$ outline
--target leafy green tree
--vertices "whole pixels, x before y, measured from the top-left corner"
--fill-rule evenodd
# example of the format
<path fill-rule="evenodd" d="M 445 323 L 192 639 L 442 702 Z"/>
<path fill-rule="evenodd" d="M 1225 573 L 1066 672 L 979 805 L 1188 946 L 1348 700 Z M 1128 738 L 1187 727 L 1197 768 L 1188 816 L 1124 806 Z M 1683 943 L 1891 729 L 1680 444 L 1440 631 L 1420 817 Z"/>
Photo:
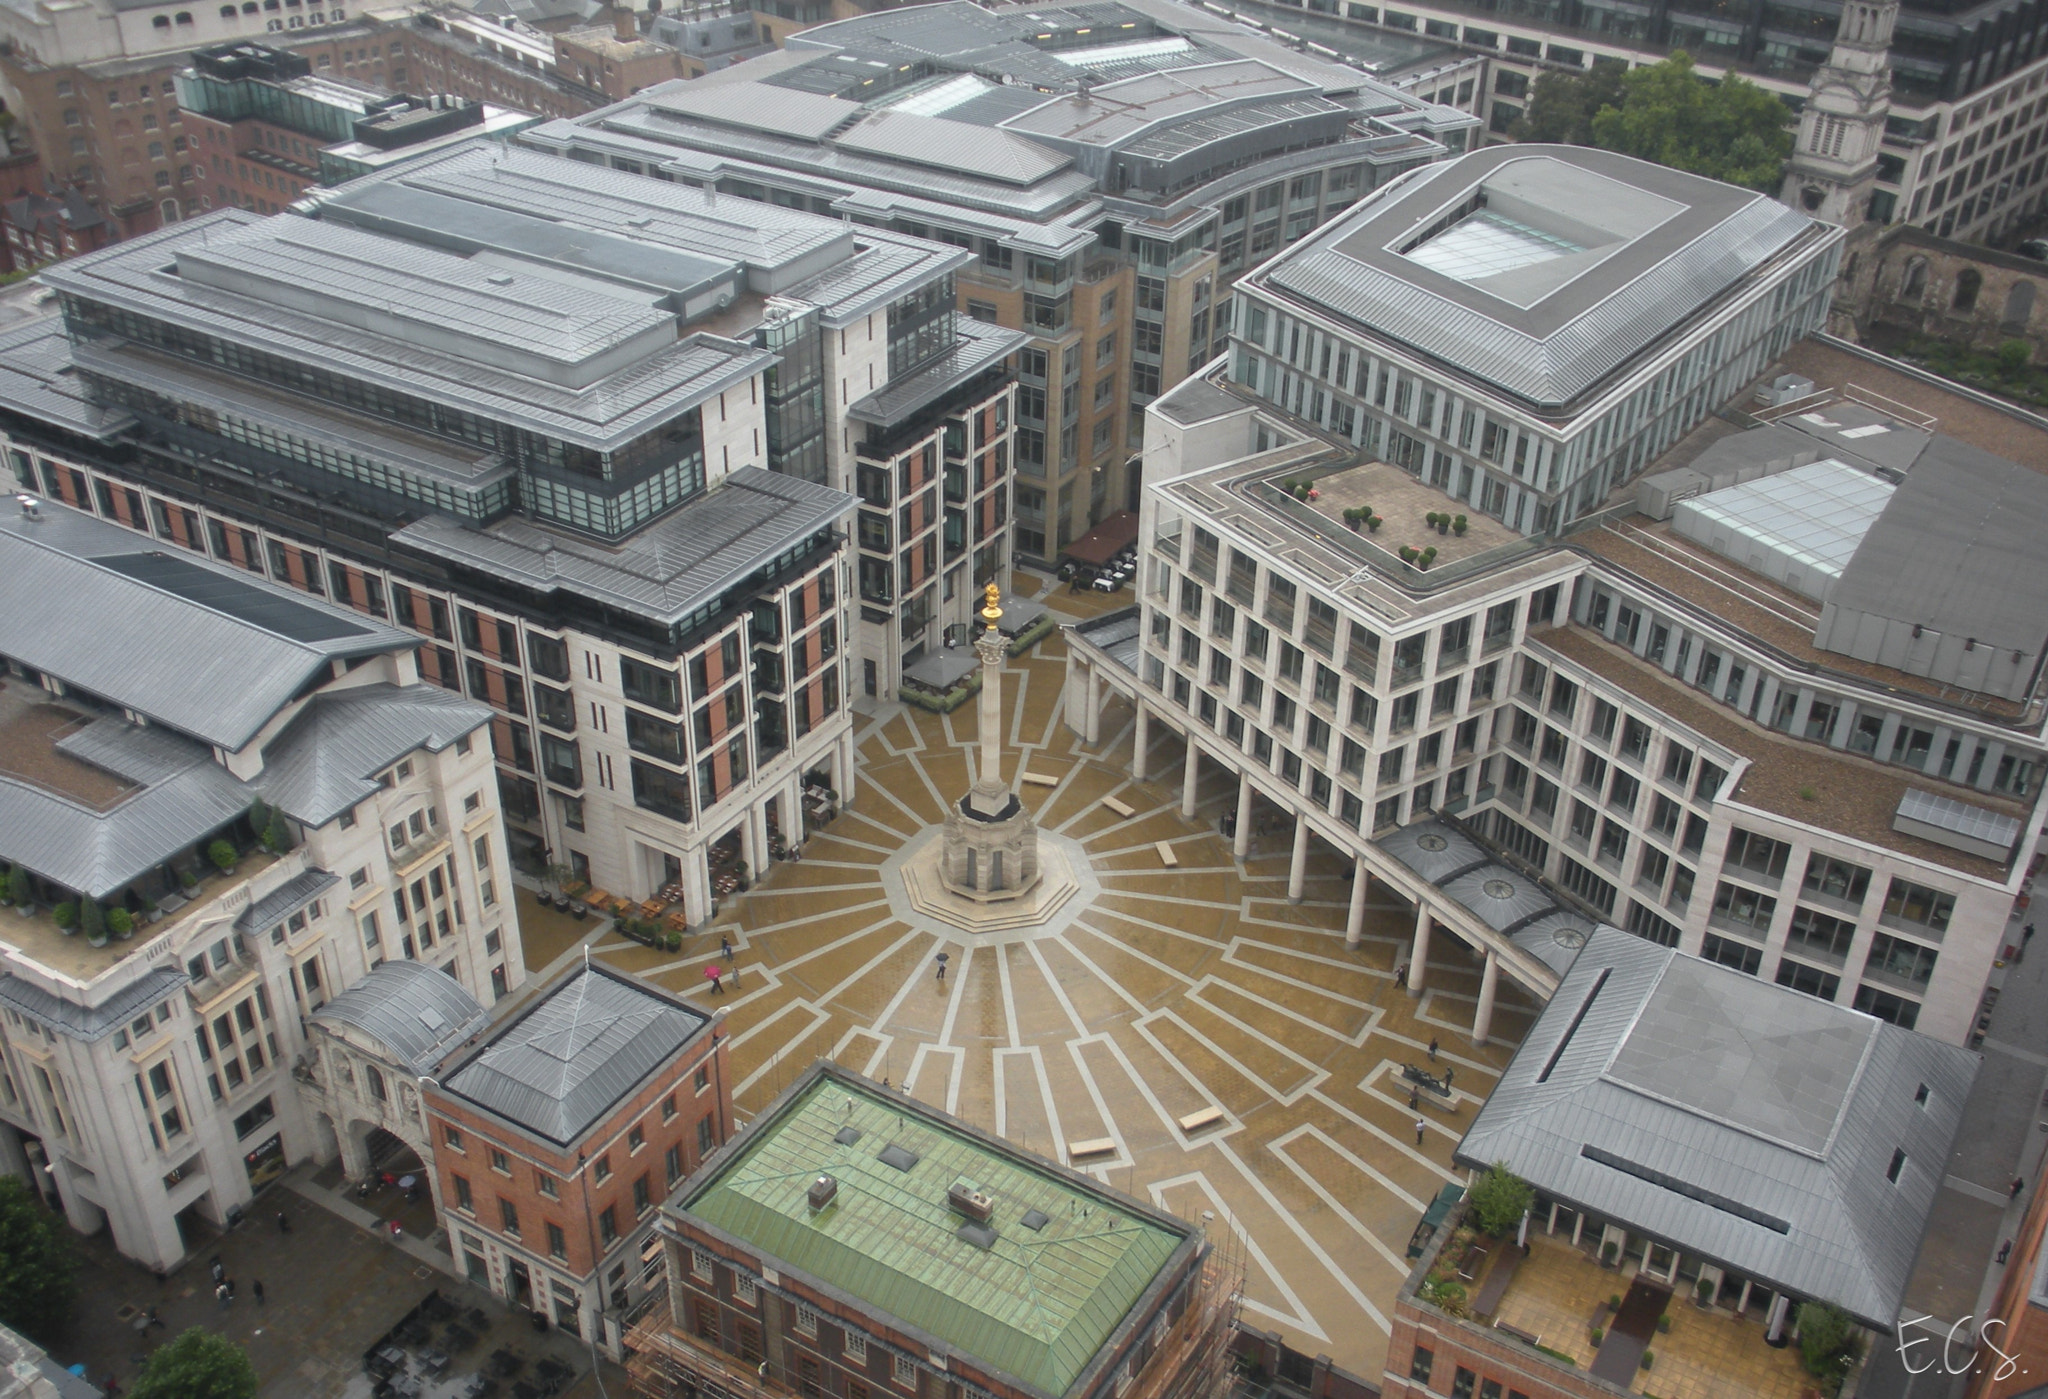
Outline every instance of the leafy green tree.
<path fill-rule="evenodd" d="M 1545 72 L 1536 79 L 1528 106 L 1509 132 L 1514 140 L 1579 145 L 1593 145 L 1593 119 L 1606 108 L 1619 108 L 1624 101 L 1626 65 L 1616 60 L 1596 60 L 1589 72 L 1577 75 L 1555 70 Z"/>
<path fill-rule="evenodd" d="M 70 1238 L 61 1219 L 47 1209 L 22 1180 L 12 1176 L 0 1176 L 0 1322 L 33 1338 L 50 1339 L 68 1319 L 76 1296 L 75 1261 Z"/>
<path fill-rule="evenodd" d="M 1797 1321 L 1802 1362 L 1809 1373 L 1819 1378 L 1840 1374 L 1843 1367 L 1842 1358 L 1851 1352 L 1856 1340 L 1857 1323 L 1843 1310 L 1827 1303 L 1806 1302 L 1798 1310 Z"/>
<path fill-rule="evenodd" d="M 1776 189 L 1793 141 L 1788 110 L 1776 96 L 1732 74 L 1713 84 L 1695 74 L 1691 56 L 1681 49 L 1659 64 L 1637 68 L 1623 77 L 1624 97 L 1620 106 L 1603 109 L 1591 118 L 1594 145 L 1723 181 L 1761 189 Z"/>
<path fill-rule="evenodd" d="M 1535 1193 L 1530 1185 L 1507 1169 L 1504 1163 L 1496 1162 L 1472 1184 L 1467 1195 L 1469 1217 L 1478 1228 L 1491 1235 L 1504 1236 L 1517 1227 L 1521 1218 L 1531 1208 Z"/>
<path fill-rule="evenodd" d="M 151 1355 L 131 1394 L 131 1399 L 255 1399 L 258 1379 L 252 1364 L 242 1347 L 201 1327 L 192 1327 Z"/>

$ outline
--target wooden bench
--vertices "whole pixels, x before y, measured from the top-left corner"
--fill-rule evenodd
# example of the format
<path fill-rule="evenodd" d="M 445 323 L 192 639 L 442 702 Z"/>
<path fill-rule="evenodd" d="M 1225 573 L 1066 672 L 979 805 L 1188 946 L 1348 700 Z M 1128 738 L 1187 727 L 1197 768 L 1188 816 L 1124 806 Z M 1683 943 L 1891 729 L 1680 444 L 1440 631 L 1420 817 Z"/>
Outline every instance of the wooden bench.
<path fill-rule="evenodd" d="M 1161 863 L 1167 868 L 1172 869 L 1177 868 L 1179 863 L 1177 855 L 1169 842 L 1165 841 L 1160 841 L 1155 844 Z"/>
<path fill-rule="evenodd" d="M 1191 1134 L 1221 1123 L 1224 1115 L 1219 1107 L 1211 1106 L 1178 1118 L 1179 1125 L 1184 1133 Z"/>
<path fill-rule="evenodd" d="M 1531 1333 L 1504 1323 L 1496 1322 L 1494 1328 L 1499 1330 L 1515 1339 L 1533 1347 L 1540 1345 L 1541 1339 L 1539 1334 Z"/>
<path fill-rule="evenodd" d="M 1134 808 L 1112 796 L 1106 796 L 1101 799 L 1101 804 L 1120 817 L 1128 819 L 1135 814 Z"/>
<path fill-rule="evenodd" d="M 1084 1157 L 1108 1154 L 1117 1151 L 1117 1146 L 1113 1139 L 1105 1137 L 1068 1142 L 1068 1155 L 1070 1160 L 1076 1160 Z"/>
<path fill-rule="evenodd" d="M 1027 784 L 1048 787 L 1058 786 L 1060 779 L 1054 776 L 1029 772 L 1021 774 L 1021 781 Z"/>

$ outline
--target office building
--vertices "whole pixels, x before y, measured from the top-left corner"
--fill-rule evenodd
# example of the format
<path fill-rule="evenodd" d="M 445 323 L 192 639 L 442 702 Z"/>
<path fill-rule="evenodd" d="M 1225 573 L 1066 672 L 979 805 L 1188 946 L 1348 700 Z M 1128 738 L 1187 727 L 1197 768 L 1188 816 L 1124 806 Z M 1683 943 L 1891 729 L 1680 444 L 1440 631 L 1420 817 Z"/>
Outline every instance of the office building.
<path fill-rule="evenodd" d="M 1796 1345 L 1782 1351 L 1806 1302 L 1836 1306 L 1864 1329 L 1865 1348 L 1891 1342 L 1917 1254 L 1936 1207 L 1979 1061 L 1966 1051 L 1603 927 L 1588 940 L 1453 1154 L 1457 1164 L 1479 1173 L 1498 1162 L 1534 1187 L 1533 1207 L 1517 1234 L 1469 1244 L 1455 1227 L 1441 1231 L 1398 1296 L 1382 1391 L 1390 1399 L 1509 1391 L 1548 1399 L 1597 1398 L 1647 1387 L 1682 1386 L 1715 1393 L 1788 1393 L 1809 1386 Z M 1565 1321 L 1572 1297 L 1624 1297 L 1616 1312 Z M 1456 1273 L 1464 1316 L 1445 1308 L 1427 1279 Z"/>
<path fill-rule="evenodd" d="M 897 669 L 965 620 L 977 587 L 1006 566 L 1011 332 L 956 317 L 949 278 L 969 254 L 946 246 L 480 141 L 310 196 L 307 217 L 216 214 L 54 269 L 68 334 L 35 340 L 52 358 L 23 362 L 8 423 L 26 483 L 185 547 L 414 629 L 429 679 L 490 703 L 516 853 L 638 901 L 676 888 L 690 924 L 710 916 L 713 860 L 764 869 L 772 842 L 801 843 L 803 788 L 851 795 L 850 685 L 892 691 Z M 895 605 L 851 610 L 854 578 Z M 84 384 L 93 409 L 37 386 Z M 855 495 L 861 491 L 860 553 L 853 557 Z"/>
<path fill-rule="evenodd" d="M 1294 820 L 1292 895 L 1316 840 L 1359 865 L 1347 930 L 1360 933 L 1367 885 L 1383 883 L 1417 908 L 1408 984 L 1424 988 L 1430 938 L 1444 930 L 1484 955 L 1474 1032 L 1485 1039 L 1501 974 L 1545 1000 L 1588 929 L 1600 922 L 1956 1044 L 1972 1043 L 2042 817 L 2043 719 L 2028 700 L 2042 653 L 2048 574 L 2024 530 L 2048 505 L 2048 440 L 2037 421 L 1806 329 L 1823 306 L 1839 232 L 1748 191 L 1703 192 L 1687 177 L 1595 152 L 1506 147 L 1416 174 L 1245 282 L 1229 368 L 1164 397 L 1149 420 L 1140 607 L 1070 632 L 1069 723 L 1097 735 L 1107 693 L 1136 703 L 1139 765 L 1158 724 L 1184 743 L 1187 791 L 1205 759 L 1239 779 L 1238 852 L 1265 808 Z M 1539 210 L 1493 197 L 1518 162 L 1553 171 L 1544 187 L 1576 189 L 1575 226 L 1618 231 L 1631 209 L 1657 216 L 1584 252 Z M 1490 309 L 1498 326 L 1533 332 L 1520 354 L 1472 338 L 1465 317 Z M 1374 332 L 1317 298 L 1375 294 Z M 1737 241 L 1724 220 L 1758 219 Z"/>
<path fill-rule="evenodd" d="M 255 1193 L 296 1162 L 334 1158 L 342 1129 L 307 1076 L 307 1017 L 381 963 L 396 963 L 476 1004 L 506 996 L 525 976 L 489 738 L 490 710 L 419 680 L 413 634 L 31 496 L 0 522 L 0 658 L 0 849 L 14 906 L 0 914 L 0 1165 L 37 1182 L 82 1233 L 108 1229 L 117 1249 L 147 1266 L 167 1269 L 243 1213 Z M 121 487 L 121 510 L 142 510 L 141 492 Z"/>
<path fill-rule="evenodd" d="M 819 1060 L 685 1185 L 658 1223 L 669 1279 L 667 1305 L 649 1312 L 631 1334 L 635 1388 L 650 1397 L 710 1385 L 744 1399 L 786 1395 L 967 1395 L 1022 1399 L 1123 1395 L 1128 1399 L 1196 1399 L 1228 1384 L 1227 1337 L 1235 1302 L 1223 1259 L 1197 1227 L 847 1070 Z"/>
<path fill-rule="evenodd" d="M 350 79 L 315 77 L 308 57 L 252 42 L 200 50 L 175 80 L 186 135 L 198 163 L 201 208 L 240 208 L 268 214 L 277 212 L 316 185 L 340 183 L 480 135 L 504 139 L 536 120 L 533 116 L 460 99 L 394 96 Z"/>
<path fill-rule="evenodd" d="M 734 1131 L 725 1037 L 719 1022 L 649 983 L 594 964 L 573 968 L 438 1067 L 423 1092 L 423 1110 L 438 1207 L 458 1259 L 473 1282 L 617 1355 L 628 1315 L 664 1281 L 660 1247 L 651 1247 L 659 1205 Z M 404 1005 L 402 995 L 377 1008 L 388 1014 Z M 356 1014 L 339 1001 L 325 1015 Z M 344 1000 L 376 992 L 368 982 Z"/>
<path fill-rule="evenodd" d="M 957 274 L 959 306 L 970 318 L 1030 333 L 1019 361 L 1017 554 L 1043 561 L 1134 500 L 1141 408 L 1221 348 L 1230 287 L 1239 275 L 1400 174 L 1461 147 L 1474 119 L 1395 91 L 1354 67 L 1308 54 L 1205 11 L 1155 0 L 1051 9 L 952 2 L 822 24 L 788 39 L 783 50 L 528 133 L 528 143 L 617 168 L 952 243 L 970 255 Z"/>

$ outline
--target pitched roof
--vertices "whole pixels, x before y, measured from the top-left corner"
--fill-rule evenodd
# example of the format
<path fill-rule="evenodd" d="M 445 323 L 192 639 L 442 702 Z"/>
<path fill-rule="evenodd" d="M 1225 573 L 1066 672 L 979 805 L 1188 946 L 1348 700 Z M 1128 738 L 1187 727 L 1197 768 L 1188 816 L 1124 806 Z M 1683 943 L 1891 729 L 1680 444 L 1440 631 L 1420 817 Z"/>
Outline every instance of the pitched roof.
<path fill-rule="evenodd" d="M 681 1216 L 731 1236 L 782 1267 L 838 1290 L 961 1353 L 962 1361 L 1007 1376 L 1040 1395 L 1078 1392 L 1105 1344 L 1163 1276 L 1200 1246 L 1190 1227 L 1050 1160 L 1034 1155 L 823 1061 L 750 1126 L 674 1208 Z M 986 1235 L 976 1232 L 948 1200 L 950 1187 L 966 1181 L 994 1201 Z M 831 1205 L 811 1211 L 808 1188 L 822 1174 L 838 1183 Z"/>
<path fill-rule="evenodd" d="M 711 1018 L 645 983 L 587 963 L 544 992 L 540 998 L 443 1077 L 442 1090 L 560 1146 L 569 1146 L 710 1024 Z"/>
<path fill-rule="evenodd" d="M 334 659 L 414 649 L 417 638 L 189 554 L 164 552 L 136 535 L 47 501 L 36 518 L 0 515 L 0 653 L 229 752 L 239 750 L 308 684 L 325 676 Z"/>
<path fill-rule="evenodd" d="M 346 991 L 314 1012 L 312 1020 L 349 1025 L 372 1038 L 417 1076 L 428 1073 L 458 1045 L 483 1027 L 489 1013 L 455 978 L 422 962 L 400 959 L 383 962 Z"/>
<path fill-rule="evenodd" d="M 1480 1168 L 1499 1160 L 1542 1192 L 1798 1296 L 1832 1302 L 1875 1328 L 1892 1325 L 1944 1174 L 1978 1059 L 1959 1048 L 1603 926 L 1589 939 L 1456 1150 L 1456 1160 Z"/>
<path fill-rule="evenodd" d="M 317 693 L 264 749 L 264 768 L 251 783 L 267 800 L 304 824 L 322 826 L 376 791 L 376 775 L 406 754 L 422 749 L 435 754 L 489 722 L 490 709 L 428 684 L 397 686 L 381 683 Z"/>

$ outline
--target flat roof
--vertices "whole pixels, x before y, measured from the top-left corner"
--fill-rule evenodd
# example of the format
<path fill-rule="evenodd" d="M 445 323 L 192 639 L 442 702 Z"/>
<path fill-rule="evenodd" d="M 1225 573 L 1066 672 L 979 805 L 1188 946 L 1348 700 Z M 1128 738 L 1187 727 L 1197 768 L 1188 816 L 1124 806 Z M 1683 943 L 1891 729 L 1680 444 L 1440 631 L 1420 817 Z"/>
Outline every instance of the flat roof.
<path fill-rule="evenodd" d="M 1784 206 L 1768 195 L 1593 148 L 1522 144 L 1495 146 L 1416 171 L 1301 242 L 1250 279 L 1276 296 L 1300 300 L 1377 338 L 1393 339 L 1539 406 L 1563 406 L 1683 320 L 1778 256 L 1841 238 L 1841 232 Z"/>
<path fill-rule="evenodd" d="M 1749 546 L 1774 553 L 1800 566 L 1801 591 L 1821 598 L 1850 564 L 1868 532 L 1887 507 L 1895 487 L 1871 473 L 1831 458 L 1696 496 L 1677 504 L 1675 518 L 1692 536 L 1738 562 L 1749 563 Z"/>
<path fill-rule="evenodd" d="M 1593 932 L 1456 1149 L 1455 1160 L 1479 1170 L 1498 1160 L 1545 1193 L 1796 1295 L 1833 1302 L 1873 1328 L 1891 1327 L 1938 1192 L 1979 1059 L 1968 1051 L 1604 926 Z"/>
<path fill-rule="evenodd" d="M 538 998 L 442 1074 L 441 1091 L 560 1147 L 570 1146 L 711 1024 L 711 1017 L 647 983 L 599 964 L 585 962 L 543 990 Z"/>
<path fill-rule="evenodd" d="M 1173 1266 L 1200 1246 L 1192 1226 L 864 1078 L 822 1061 L 721 1153 L 672 1210 L 686 1221 L 700 1223 L 969 1357 L 1043 1395 L 1065 1395 Z M 979 1191 L 993 1203 L 985 1231 L 949 1203 L 948 1190 L 958 1183 Z M 831 1204 L 811 1211 L 806 1193 L 821 1174 L 838 1183 Z"/>

